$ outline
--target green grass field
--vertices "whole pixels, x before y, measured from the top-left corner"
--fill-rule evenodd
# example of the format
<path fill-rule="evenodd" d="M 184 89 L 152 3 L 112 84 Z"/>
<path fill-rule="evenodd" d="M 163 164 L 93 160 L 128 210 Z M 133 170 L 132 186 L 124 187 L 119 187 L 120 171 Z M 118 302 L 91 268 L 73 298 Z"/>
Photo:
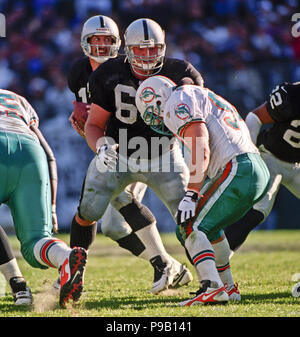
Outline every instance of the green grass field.
<path fill-rule="evenodd" d="M 53 282 L 59 274 L 53 269 L 45 270 L 33 269 L 24 261 L 19 252 L 19 245 L 15 237 L 10 237 L 17 256 L 20 267 L 32 290 L 34 298 L 34 305 L 30 308 L 15 307 L 7 285 L 5 297 L 0 297 L 0 317 L 7 317 L 300 317 L 300 298 L 296 299 L 291 296 L 291 289 L 294 283 L 290 281 L 293 274 L 300 271 L 299 255 L 300 251 L 300 230 L 278 231 L 253 231 L 245 244 L 231 260 L 231 265 L 234 278 L 238 284 L 243 298 L 240 303 L 217 306 L 178 307 L 178 302 L 191 296 L 188 292 L 198 290 L 198 284 L 196 279 L 188 286 L 175 290 L 168 290 L 161 294 L 156 296 L 149 293 L 152 284 L 153 270 L 149 263 L 143 260 L 133 257 L 117 246 L 114 242 L 100 234 L 90 250 L 86 272 L 84 292 L 79 302 L 75 305 L 70 305 L 65 309 L 60 309 L 57 303 L 57 299 L 50 291 Z M 182 248 L 173 234 L 163 234 L 162 237 L 168 252 L 180 261 L 189 264 Z M 69 242 L 69 235 L 59 235 L 64 241 Z M 196 272 L 191 267 L 194 277 Z"/>

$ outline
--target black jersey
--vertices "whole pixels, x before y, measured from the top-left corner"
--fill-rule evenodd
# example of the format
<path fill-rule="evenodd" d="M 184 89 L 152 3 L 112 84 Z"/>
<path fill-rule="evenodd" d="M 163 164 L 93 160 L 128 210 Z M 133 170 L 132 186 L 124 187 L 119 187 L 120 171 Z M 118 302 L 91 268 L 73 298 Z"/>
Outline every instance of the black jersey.
<path fill-rule="evenodd" d="M 73 64 L 69 72 L 68 77 L 68 85 L 70 89 L 75 95 L 76 101 L 86 103 L 90 103 L 88 89 L 88 81 L 89 77 L 93 71 L 88 57 L 86 56 L 81 58 Z"/>
<path fill-rule="evenodd" d="M 259 145 L 263 144 L 267 150 L 268 150 L 281 160 L 292 163 L 300 162 L 300 108 L 299 104 L 300 84 L 293 84 L 283 83 L 275 88 L 272 92 L 268 101 L 267 102 L 267 111 L 275 122 L 272 126 L 260 132 L 258 136 L 257 143 Z"/>
<path fill-rule="evenodd" d="M 91 97 L 91 102 L 100 106 L 111 113 L 107 126 L 106 132 L 106 136 L 112 137 L 117 144 L 125 140 L 130 144 L 130 140 L 136 137 L 142 137 L 148 143 L 148 154 L 151 154 L 151 137 L 161 138 L 161 136 L 150 128 L 147 124 L 145 124 L 138 111 L 135 104 L 135 99 L 136 91 L 141 81 L 135 77 L 132 73 L 130 65 L 125 59 L 125 57 L 114 58 L 107 61 L 92 74 L 89 80 L 89 86 Z M 165 58 L 163 66 L 159 74 L 167 77 L 177 83 L 184 77 L 188 77 L 192 78 L 195 84 L 203 85 L 202 75 L 189 63 L 185 61 L 169 58 Z M 128 150 L 127 155 L 129 155 L 136 149 L 131 149 L 128 145 Z M 120 139 L 121 133 L 124 138 Z M 132 144 L 136 144 L 133 140 Z"/>

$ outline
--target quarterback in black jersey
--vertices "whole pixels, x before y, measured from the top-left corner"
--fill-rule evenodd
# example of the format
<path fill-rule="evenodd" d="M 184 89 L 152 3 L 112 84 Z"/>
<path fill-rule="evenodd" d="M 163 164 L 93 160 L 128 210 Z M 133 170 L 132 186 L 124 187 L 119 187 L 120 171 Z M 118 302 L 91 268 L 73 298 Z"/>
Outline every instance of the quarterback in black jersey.
<path fill-rule="evenodd" d="M 276 87 L 271 93 L 267 102 L 264 103 L 246 116 L 246 121 L 253 141 L 259 148 L 262 157 L 266 163 L 270 172 L 271 177 L 269 190 L 264 198 L 259 202 L 240 220 L 236 223 L 226 228 L 225 232 L 232 251 L 237 250 L 246 239 L 251 230 L 264 221 L 271 211 L 273 207 L 280 185 L 284 186 L 294 195 L 300 199 L 300 112 L 299 104 L 300 90 L 300 83 L 285 83 L 276 86 Z M 298 288 L 293 292 L 293 296 L 300 297 L 300 284 L 298 284 Z M 271 125 L 260 131 L 262 124 L 269 124 Z"/>
<path fill-rule="evenodd" d="M 151 291 L 156 294 L 170 285 L 174 287 L 183 285 L 191 281 L 192 277 L 188 269 L 169 255 L 166 251 L 157 229 L 155 217 L 148 208 L 141 203 L 147 187 L 143 182 L 135 182 L 119 190 L 119 195 L 114 195 L 109 205 L 105 209 L 103 216 L 92 218 L 96 220 L 102 218 L 101 229 L 102 233 L 117 242 L 119 246 L 129 251 L 134 255 L 146 260 L 152 264 L 155 272 L 154 283 Z M 70 71 L 68 78 L 69 89 L 75 93 L 74 110 L 69 120 L 74 128 L 81 136 L 85 137 L 84 126 L 88 116 L 91 102 L 88 81 L 91 74 L 101 68 L 108 62 L 119 58 L 114 51 L 109 51 L 107 44 L 119 45 L 118 30 L 116 24 L 109 18 L 101 15 L 90 18 L 84 25 L 82 33 L 81 44 L 86 56 L 75 62 Z M 88 217 L 83 217 L 80 206 L 73 220 L 71 228 L 71 246 L 81 246 L 87 248 L 91 245 L 96 234 L 97 225 L 96 221 L 87 221 Z M 93 183 L 88 174 L 84 183 Z M 105 192 L 104 188 L 101 192 Z"/>

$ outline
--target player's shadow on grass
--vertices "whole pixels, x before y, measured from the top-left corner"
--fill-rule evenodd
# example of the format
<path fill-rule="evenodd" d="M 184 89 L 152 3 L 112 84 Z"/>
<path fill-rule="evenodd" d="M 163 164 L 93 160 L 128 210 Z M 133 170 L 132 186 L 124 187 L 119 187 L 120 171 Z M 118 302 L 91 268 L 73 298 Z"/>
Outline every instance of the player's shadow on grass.
<path fill-rule="evenodd" d="M 153 308 L 157 308 L 157 304 L 160 304 L 164 306 L 168 306 L 172 307 L 174 306 L 178 306 L 178 304 L 182 299 L 171 297 L 154 297 L 147 299 L 139 299 L 133 296 L 129 297 L 124 297 L 120 298 L 116 297 L 104 298 L 99 298 L 99 300 L 91 301 L 82 300 L 82 304 L 84 304 L 85 308 L 90 310 L 95 309 L 103 308 L 103 309 L 107 308 L 114 309 L 126 309 L 130 308 L 136 310 L 141 310 Z"/>
<path fill-rule="evenodd" d="M 242 301 L 238 303 L 241 304 L 247 304 L 254 303 L 252 304 L 259 303 L 269 303 L 275 300 L 277 304 L 292 304 L 299 299 L 293 298 L 290 292 L 275 292 L 277 293 L 272 292 L 274 293 L 256 294 L 241 294 L 242 296 Z"/>
<path fill-rule="evenodd" d="M 82 302 L 86 309 L 92 310 L 93 309 L 105 308 L 116 309 L 125 309 L 129 308 L 137 310 L 142 310 L 152 308 L 157 308 L 157 305 L 160 304 L 166 307 L 178 307 L 179 302 L 187 298 L 169 297 L 160 297 L 158 298 L 154 297 L 147 299 L 139 299 L 133 296 L 131 297 L 122 298 L 114 297 L 98 299 L 94 301 L 87 301 L 83 299 Z M 292 297 L 292 295 L 288 292 L 279 293 L 259 294 L 242 294 L 242 298 L 241 302 L 230 302 L 227 304 L 234 305 L 246 305 L 253 304 L 268 303 L 273 302 L 277 304 L 291 304 L 295 303 L 298 299 Z"/>

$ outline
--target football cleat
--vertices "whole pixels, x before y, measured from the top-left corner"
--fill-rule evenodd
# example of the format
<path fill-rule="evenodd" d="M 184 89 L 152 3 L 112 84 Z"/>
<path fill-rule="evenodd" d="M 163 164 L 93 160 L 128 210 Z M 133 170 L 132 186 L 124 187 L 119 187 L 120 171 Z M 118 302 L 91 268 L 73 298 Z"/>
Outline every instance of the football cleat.
<path fill-rule="evenodd" d="M 293 286 L 292 291 L 292 296 L 296 298 L 299 297 L 300 297 L 300 282 L 297 283 L 297 284 Z"/>
<path fill-rule="evenodd" d="M 292 282 L 296 282 L 300 281 L 300 273 L 296 273 L 292 275 L 291 280 Z"/>
<path fill-rule="evenodd" d="M 191 273 L 187 267 L 185 265 L 181 264 L 180 265 L 180 269 L 175 275 L 173 278 L 173 280 L 169 287 L 170 288 L 172 289 L 181 287 L 182 286 L 186 285 L 193 280 L 193 277 Z"/>
<path fill-rule="evenodd" d="M 167 289 L 171 282 L 170 277 L 170 266 L 167 265 L 167 263 L 163 262 L 161 256 L 158 255 L 149 260 L 154 269 L 154 278 L 153 285 L 151 291 L 153 294 L 157 294 L 162 291 L 166 289 Z"/>
<path fill-rule="evenodd" d="M 173 259 L 170 263 L 163 262 L 161 256 L 158 255 L 151 259 L 150 261 L 154 269 L 154 280 L 153 285 L 151 291 L 153 294 L 157 294 L 160 292 L 169 288 L 177 288 L 187 284 L 193 280 L 193 276 L 186 266 Z"/>
<path fill-rule="evenodd" d="M 87 259 L 87 253 L 85 249 L 81 247 L 76 247 L 71 250 L 69 257 L 64 261 L 61 267 L 60 272 L 60 296 L 59 303 L 61 307 L 65 307 L 66 304 L 69 300 L 78 301 L 82 293 L 83 289 L 83 284 L 84 272 Z"/>
<path fill-rule="evenodd" d="M 219 286 L 215 284 L 213 284 L 213 282 L 209 280 L 205 280 L 201 281 L 201 283 L 202 287 L 195 293 L 197 295 L 192 298 L 179 303 L 180 306 L 191 306 L 195 305 L 214 304 L 223 304 L 227 303 L 229 299 L 225 286 Z"/>
<path fill-rule="evenodd" d="M 228 295 L 229 299 L 229 301 L 241 301 L 241 296 L 238 288 L 238 284 L 237 283 L 230 286 L 229 287 L 226 283 L 225 285 L 226 291 Z"/>
<path fill-rule="evenodd" d="M 24 278 L 20 277 L 12 277 L 9 282 L 11 287 L 14 299 L 15 305 L 19 306 L 24 305 L 30 305 L 33 303 L 33 299 L 32 294 L 30 289 L 26 284 L 26 282 Z"/>

